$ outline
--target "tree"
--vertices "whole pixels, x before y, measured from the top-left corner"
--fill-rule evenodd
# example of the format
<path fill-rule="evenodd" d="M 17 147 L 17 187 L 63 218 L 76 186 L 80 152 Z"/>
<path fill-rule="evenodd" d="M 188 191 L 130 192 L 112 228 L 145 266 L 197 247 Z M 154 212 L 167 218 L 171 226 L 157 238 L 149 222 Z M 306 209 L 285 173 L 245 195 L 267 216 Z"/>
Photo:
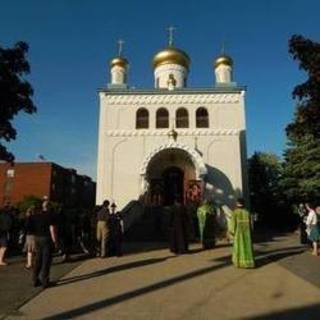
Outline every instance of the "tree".
<path fill-rule="evenodd" d="M 36 196 L 31 195 L 29 196 L 24 197 L 24 199 L 17 204 L 17 207 L 20 212 L 24 214 L 27 210 L 28 209 L 33 206 L 41 205 L 42 201 L 42 199 Z"/>
<path fill-rule="evenodd" d="M 289 51 L 292 55 L 294 60 L 298 60 L 300 69 L 306 71 L 308 77 L 305 82 L 296 86 L 293 91 L 293 98 L 297 100 L 297 105 L 293 121 L 287 126 L 286 130 L 288 141 L 288 147 L 284 154 L 285 158 L 285 162 L 283 178 L 281 183 L 291 203 L 297 203 L 303 201 L 310 201 L 320 198 L 320 44 L 312 41 L 301 36 L 293 35 L 289 42 Z"/>
<path fill-rule="evenodd" d="M 28 45 L 23 42 L 17 42 L 13 48 L 8 48 L 6 49 L 0 46 L 0 160 L 3 160 L 11 162 L 14 160 L 14 155 L 8 151 L 6 147 L 3 145 L 3 141 L 8 142 L 16 138 L 17 133 L 11 122 L 17 114 L 21 111 L 31 114 L 36 112 L 36 108 L 31 98 L 33 94 L 33 90 L 29 82 L 24 79 L 24 76 L 30 73 L 30 67 L 26 57 L 28 50 Z"/>
<path fill-rule="evenodd" d="M 279 157 L 274 154 L 270 153 L 255 152 L 248 161 L 248 165 L 250 194 L 250 200 L 253 212 L 257 212 L 260 216 L 263 222 L 271 222 L 274 220 L 274 216 L 279 214 L 280 209 L 284 202 L 283 194 L 279 184 L 282 174 L 283 167 Z"/>
<path fill-rule="evenodd" d="M 320 140 L 313 137 L 313 136 L 309 134 L 304 137 L 302 137 L 291 144 L 285 153 L 285 161 L 284 172 L 281 184 L 285 191 L 287 196 L 291 203 L 296 203 L 318 200 L 319 202 L 320 192 Z"/>
<path fill-rule="evenodd" d="M 289 52 L 293 57 L 293 59 L 299 61 L 299 68 L 307 72 L 308 78 L 305 82 L 295 87 L 292 94 L 294 99 L 298 99 L 298 104 L 296 109 L 294 121 L 286 127 L 286 131 L 289 139 L 295 140 L 303 137 L 306 135 L 310 135 L 320 140 L 320 44 L 298 35 L 293 35 L 289 42 Z"/>
<path fill-rule="evenodd" d="M 44 200 L 39 197 L 34 195 L 27 195 L 29 196 L 25 196 L 17 205 L 17 207 L 19 211 L 22 215 L 23 217 L 29 207 L 36 206 L 41 206 Z M 55 213 L 60 211 L 62 206 L 60 203 L 52 201 L 49 201 L 49 210 Z"/>

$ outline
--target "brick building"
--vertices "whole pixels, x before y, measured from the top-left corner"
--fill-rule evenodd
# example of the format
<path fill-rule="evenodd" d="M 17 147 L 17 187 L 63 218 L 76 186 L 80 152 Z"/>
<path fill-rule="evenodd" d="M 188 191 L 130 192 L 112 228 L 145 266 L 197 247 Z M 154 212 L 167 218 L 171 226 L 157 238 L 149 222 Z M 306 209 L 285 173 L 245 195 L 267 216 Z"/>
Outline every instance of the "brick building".
<path fill-rule="evenodd" d="M 14 205 L 18 203 L 28 196 L 35 196 L 41 198 L 46 195 L 52 201 L 61 203 L 67 207 L 74 207 L 85 208 L 92 207 L 95 202 L 95 193 L 96 185 L 89 176 L 79 175 L 76 170 L 62 167 L 52 162 L 23 162 L 17 163 L 12 166 L 7 163 L 0 163 L 0 207 L 7 201 Z"/>

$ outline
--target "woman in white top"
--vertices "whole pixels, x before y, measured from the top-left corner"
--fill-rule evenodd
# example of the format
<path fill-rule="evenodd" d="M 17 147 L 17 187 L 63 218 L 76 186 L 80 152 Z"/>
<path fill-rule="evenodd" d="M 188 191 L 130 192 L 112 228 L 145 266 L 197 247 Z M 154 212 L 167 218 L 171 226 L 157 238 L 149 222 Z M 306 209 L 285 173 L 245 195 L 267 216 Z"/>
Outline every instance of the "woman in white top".
<path fill-rule="evenodd" d="M 319 229 L 318 224 L 318 218 L 316 213 L 311 207 L 309 204 L 305 204 L 308 211 L 308 214 L 306 222 L 306 231 L 310 240 L 312 241 L 313 246 L 313 250 L 312 254 L 317 256 L 318 254 L 318 241 L 320 237 Z"/>

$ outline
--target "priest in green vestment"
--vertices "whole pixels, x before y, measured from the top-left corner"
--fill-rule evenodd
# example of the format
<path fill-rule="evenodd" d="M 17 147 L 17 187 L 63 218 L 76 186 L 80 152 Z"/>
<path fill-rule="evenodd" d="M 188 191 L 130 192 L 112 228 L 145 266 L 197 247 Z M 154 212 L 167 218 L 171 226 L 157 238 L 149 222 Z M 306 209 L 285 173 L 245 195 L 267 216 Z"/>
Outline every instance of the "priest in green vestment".
<path fill-rule="evenodd" d="M 197 213 L 199 228 L 200 239 L 203 247 L 205 249 L 209 249 L 214 247 L 215 243 L 215 211 L 214 207 L 208 200 L 204 200 L 200 207 L 198 208 Z"/>
<path fill-rule="evenodd" d="M 238 199 L 237 203 L 237 207 L 234 211 L 231 219 L 230 230 L 233 237 L 233 248 L 232 261 L 235 266 L 239 268 L 254 268 L 255 266 L 253 251 L 253 247 L 251 237 L 251 230 L 250 215 L 248 211 L 244 207 L 244 199 Z"/>

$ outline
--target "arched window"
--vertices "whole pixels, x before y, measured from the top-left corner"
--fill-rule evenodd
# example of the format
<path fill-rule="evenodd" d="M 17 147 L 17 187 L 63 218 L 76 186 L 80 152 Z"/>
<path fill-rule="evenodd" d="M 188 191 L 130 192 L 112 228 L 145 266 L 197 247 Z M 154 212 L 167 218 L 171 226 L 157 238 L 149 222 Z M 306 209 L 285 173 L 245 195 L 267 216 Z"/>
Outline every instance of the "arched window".
<path fill-rule="evenodd" d="M 207 109 L 203 107 L 201 107 L 196 110 L 196 127 L 199 128 L 208 128 L 209 126 L 209 118 Z"/>
<path fill-rule="evenodd" d="M 176 112 L 176 128 L 188 128 L 189 126 L 189 122 L 188 111 L 184 108 L 179 108 Z"/>
<path fill-rule="evenodd" d="M 157 110 L 156 115 L 156 128 L 169 128 L 169 113 L 166 108 L 161 108 Z"/>
<path fill-rule="evenodd" d="M 148 110 L 144 108 L 141 108 L 137 110 L 136 115 L 136 129 L 145 129 L 149 128 L 149 114 Z"/>

